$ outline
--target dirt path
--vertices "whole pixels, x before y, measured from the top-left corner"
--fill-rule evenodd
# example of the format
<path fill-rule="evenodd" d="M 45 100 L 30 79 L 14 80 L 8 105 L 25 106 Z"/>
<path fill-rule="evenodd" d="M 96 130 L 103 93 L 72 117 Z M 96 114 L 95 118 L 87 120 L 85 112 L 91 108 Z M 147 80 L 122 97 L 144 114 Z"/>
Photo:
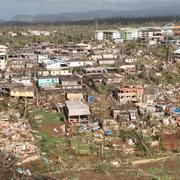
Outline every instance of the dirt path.
<path fill-rule="evenodd" d="M 156 162 L 159 161 L 169 159 L 173 157 L 171 156 L 165 156 L 165 157 L 153 159 L 146 159 L 134 161 L 133 160 L 132 165 L 139 165 L 143 164 Z M 175 154 L 178 155 L 180 155 L 180 153 Z"/>

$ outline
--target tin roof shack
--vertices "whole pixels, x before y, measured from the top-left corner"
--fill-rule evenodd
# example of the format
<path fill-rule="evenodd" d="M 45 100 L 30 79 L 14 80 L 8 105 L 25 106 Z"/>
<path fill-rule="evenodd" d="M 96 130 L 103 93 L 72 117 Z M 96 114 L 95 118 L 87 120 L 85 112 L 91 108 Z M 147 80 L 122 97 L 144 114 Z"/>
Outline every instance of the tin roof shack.
<path fill-rule="evenodd" d="M 88 105 L 80 101 L 66 101 L 65 104 L 65 114 L 69 122 L 76 123 L 88 123 L 89 121 L 89 116 L 91 115 L 90 110 Z"/>
<path fill-rule="evenodd" d="M 27 98 L 35 98 L 35 88 L 31 86 L 31 87 L 20 86 L 18 87 L 12 88 L 10 91 L 10 96 L 13 97 L 22 98 L 20 97 Z"/>
<path fill-rule="evenodd" d="M 113 108 L 111 108 L 111 113 L 113 118 L 116 119 L 119 117 L 123 117 L 124 119 L 133 121 L 137 119 L 138 115 L 138 110 L 136 106 L 132 104 L 128 104 L 130 103 L 122 105 L 118 105 Z"/>
<path fill-rule="evenodd" d="M 115 92 L 114 93 L 115 98 L 117 99 L 120 104 L 124 104 L 128 102 L 141 102 L 143 101 L 144 87 L 143 89 L 142 85 L 133 85 L 129 86 L 123 86 L 119 88 L 116 88 Z"/>
<path fill-rule="evenodd" d="M 53 76 L 47 76 L 45 77 L 38 77 L 38 87 L 41 88 L 51 87 L 55 87 L 59 85 L 59 77 L 55 76 L 57 77 Z"/>
<path fill-rule="evenodd" d="M 61 87 L 63 90 L 66 89 L 80 89 L 84 88 L 82 86 L 82 81 L 79 77 L 75 76 L 61 76 L 60 79 L 60 83 Z"/>

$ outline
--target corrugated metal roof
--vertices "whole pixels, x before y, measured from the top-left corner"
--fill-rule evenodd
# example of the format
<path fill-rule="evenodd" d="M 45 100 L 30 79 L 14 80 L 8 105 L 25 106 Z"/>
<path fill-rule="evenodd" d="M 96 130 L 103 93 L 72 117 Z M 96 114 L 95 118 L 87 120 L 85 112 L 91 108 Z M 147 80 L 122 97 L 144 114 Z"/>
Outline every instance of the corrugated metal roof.
<path fill-rule="evenodd" d="M 67 109 L 68 107 L 68 115 L 71 116 L 78 116 L 89 115 L 91 114 L 89 108 L 90 107 L 86 104 L 80 101 L 67 101 L 65 102 Z"/>

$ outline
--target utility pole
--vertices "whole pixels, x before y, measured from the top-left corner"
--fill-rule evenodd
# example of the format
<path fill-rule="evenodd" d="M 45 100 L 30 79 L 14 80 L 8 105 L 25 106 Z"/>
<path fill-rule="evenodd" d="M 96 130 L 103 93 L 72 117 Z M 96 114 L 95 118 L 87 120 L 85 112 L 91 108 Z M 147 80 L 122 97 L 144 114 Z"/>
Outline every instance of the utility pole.
<path fill-rule="evenodd" d="M 28 105 L 27 98 L 25 98 L 24 101 L 24 118 L 27 118 L 28 109 Z"/>
<path fill-rule="evenodd" d="M 96 18 L 95 23 L 95 30 L 98 30 L 98 20 Z"/>

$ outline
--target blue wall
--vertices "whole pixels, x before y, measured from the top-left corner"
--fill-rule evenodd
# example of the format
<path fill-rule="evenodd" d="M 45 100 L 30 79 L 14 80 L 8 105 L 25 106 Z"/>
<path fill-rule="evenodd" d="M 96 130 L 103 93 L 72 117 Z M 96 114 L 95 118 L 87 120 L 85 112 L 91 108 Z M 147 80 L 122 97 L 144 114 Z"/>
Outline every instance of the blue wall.
<path fill-rule="evenodd" d="M 58 85 L 59 83 L 59 78 L 41 78 L 43 79 L 39 78 L 38 81 L 38 86 L 40 87 L 44 87 Z"/>

